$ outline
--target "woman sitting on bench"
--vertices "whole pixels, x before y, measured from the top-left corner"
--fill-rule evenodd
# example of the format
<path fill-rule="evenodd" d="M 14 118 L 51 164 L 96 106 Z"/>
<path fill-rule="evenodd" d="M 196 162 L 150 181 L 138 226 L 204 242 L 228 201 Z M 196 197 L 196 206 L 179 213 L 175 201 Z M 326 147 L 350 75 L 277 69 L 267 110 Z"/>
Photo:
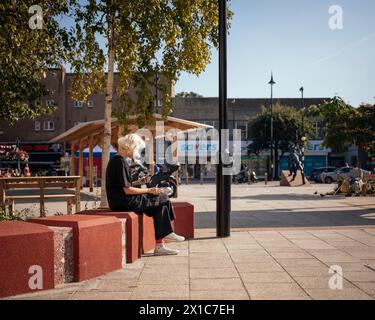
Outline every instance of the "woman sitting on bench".
<path fill-rule="evenodd" d="M 106 171 L 106 188 L 109 207 L 114 211 L 132 211 L 138 214 L 145 214 L 148 216 L 153 217 L 155 230 L 156 245 L 154 255 L 176 255 L 179 251 L 168 248 L 164 243 L 164 239 L 171 241 L 183 242 L 185 238 L 174 233 L 171 221 L 175 219 L 175 214 L 168 196 L 159 188 L 150 188 L 144 189 L 132 187 L 130 168 L 127 160 L 132 159 L 140 158 L 140 153 L 145 147 L 145 143 L 140 136 L 133 134 L 129 134 L 118 139 L 118 152 L 109 162 Z"/>

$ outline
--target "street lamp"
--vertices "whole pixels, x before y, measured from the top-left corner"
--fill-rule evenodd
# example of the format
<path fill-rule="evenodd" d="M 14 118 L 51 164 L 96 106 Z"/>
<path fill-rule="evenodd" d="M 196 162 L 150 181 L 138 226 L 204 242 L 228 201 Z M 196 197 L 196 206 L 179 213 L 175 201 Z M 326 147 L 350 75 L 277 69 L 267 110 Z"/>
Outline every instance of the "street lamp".
<path fill-rule="evenodd" d="M 304 87 L 302 86 L 299 90 L 301 93 L 302 114 L 302 124 L 301 137 L 300 137 L 302 145 L 302 163 L 304 166 L 305 158 L 305 143 L 306 139 L 305 134 L 305 126 L 304 122 L 305 112 L 304 91 Z"/>
<path fill-rule="evenodd" d="M 236 129 L 235 122 L 235 107 L 236 99 L 233 99 L 231 103 L 232 103 L 232 111 L 233 125 L 233 129 Z"/>
<path fill-rule="evenodd" d="M 223 174 L 224 166 L 222 156 L 229 147 L 224 145 L 222 142 L 222 133 L 224 129 L 228 129 L 227 100 L 227 0 L 219 0 L 219 132 L 219 162 L 217 168 L 216 191 L 216 201 L 217 217 L 216 221 L 217 227 L 217 237 L 230 237 L 230 222 L 231 200 L 231 176 Z"/>
<path fill-rule="evenodd" d="M 271 114 L 271 118 L 270 122 L 271 124 L 270 143 L 270 147 L 271 155 L 270 153 L 271 159 L 271 180 L 275 179 L 274 178 L 275 173 L 274 162 L 274 154 L 273 150 L 274 146 L 274 130 L 273 111 L 273 86 L 277 83 L 274 81 L 273 74 L 271 71 L 271 80 L 267 83 L 270 85 L 271 89 L 270 109 Z"/>
<path fill-rule="evenodd" d="M 156 114 L 160 113 L 159 112 L 159 106 L 160 108 L 159 99 L 159 86 L 160 80 L 159 71 L 159 67 L 157 63 L 156 67 L 155 82 L 155 99 L 156 97 L 155 106 Z"/>
<path fill-rule="evenodd" d="M 299 90 L 301 93 L 302 110 L 302 135 L 304 135 L 304 117 L 305 111 L 304 94 L 304 87 L 302 86 Z"/>

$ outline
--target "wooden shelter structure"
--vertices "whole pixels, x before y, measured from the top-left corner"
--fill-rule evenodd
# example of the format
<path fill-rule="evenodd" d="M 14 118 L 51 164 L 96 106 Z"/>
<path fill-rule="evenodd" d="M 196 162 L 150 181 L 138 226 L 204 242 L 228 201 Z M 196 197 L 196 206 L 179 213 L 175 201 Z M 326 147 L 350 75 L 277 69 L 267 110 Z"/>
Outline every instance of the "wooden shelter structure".
<path fill-rule="evenodd" d="M 84 172 L 83 167 L 84 163 L 83 158 L 83 150 L 89 147 L 88 176 L 90 191 L 93 191 L 93 183 L 94 179 L 93 174 L 93 149 L 97 146 L 102 147 L 103 143 L 104 127 L 104 120 L 97 120 L 95 121 L 81 123 L 68 130 L 64 133 L 52 139 L 50 143 L 70 143 L 71 147 L 71 154 L 70 175 L 75 175 L 75 160 L 75 151 L 79 150 L 78 165 L 78 174 L 81 178 L 81 184 L 82 186 Z M 173 141 L 177 141 L 177 134 L 184 133 L 199 129 L 211 129 L 212 126 L 172 117 L 167 117 L 164 119 L 160 114 L 154 114 L 154 119 L 151 124 L 139 129 L 137 125 L 137 116 L 130 116 L 127 127 L 120 123 L 117 118 L 112 118 L 112 128 L 111 145 L 117 149 L 117 141 L 120 136 L 129 133 L 135 132 L 140 129 L 148 129 L 152 134 L 153 138 L 153 142 L 157 139 L 163 137 L 163 135 L 157 135 L 156 128 L 157 121 L 163 121 L 164 129 L 164 133 L 168 132 L 173 134 Z M 154 142 L 149 144 L 149 156 L 148 163 L 153 174 L 154 158 Z M 177 149 L 173 155 L 177 159 Z"/>

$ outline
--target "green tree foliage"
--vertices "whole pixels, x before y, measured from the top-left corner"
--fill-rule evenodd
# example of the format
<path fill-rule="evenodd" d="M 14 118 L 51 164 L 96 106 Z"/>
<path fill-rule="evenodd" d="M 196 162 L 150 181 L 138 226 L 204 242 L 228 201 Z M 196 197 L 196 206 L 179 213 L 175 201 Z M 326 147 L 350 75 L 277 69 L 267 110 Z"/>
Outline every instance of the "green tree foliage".
<path fill-rule="evenodd" d="M 190 91 L 192 92 L 181 92 L 177 94 L 176 93 L 176 97 L 189 98 L 199 98 L 203 97 L 203 96 L 197 93 Z"/>
<path fill-rule="evenodd" d="M 154 89 L 156 72 L 160 73 L 165 81 L 161 81 L 158 89 L 162 92 L 163 106 L 163 114 L 168 115 L 171 111 L 170 84 L 178 79 L 181 72 L 186 72 L 199 75 L 211 61 L 211 49 L 218 46 L 218 0 L 155 0 L 145 1 L 141 0 L 127 1 L 112 0 L 108 1 L 89 0 L 84 4 L 77 3 L 71 11 L 75 18 L 75 27 L 72 33 L 74 48 L 71 62 L 73 70 L 77 75 L 73 83 L 73 92 L 75 99 L 86 100 L 89 95 L 103 88 L 108 81 L 105 77 L 106 68 L 109 68 L 109 44 L 112 43 L 114 52 L 114 62 L 118 72 L 118 79 L 115 79 L 117 91 L 120 101 L 116 107 L 116 115 L 127 116 L 135 113 L 138 117 L 139 125 L 143 125 L 150 121 L 155 101 Z M 110 33 L 109 21 L 113 23 L 113 34 Z M 136 88 L 137 96 L 129 89 Z M 103 38 L 106 46 L 100 45 Z"/>
<path fill-rule="evenodd" d="M 49 67 L 57 66 L 65 59 L 68 46 L 68 36 L 65 30 L 59 26 L 58 17 L 68 10 L 67 1 L 59 0 L 51 0 L 38 3 L 42 10 L 43 18 L 41 29 L 32 29 L 29 25 L 30 18 L 35 23 L 34 12 L 29 13 L 29 8 L 36 3 L 31 0 L 8 0 L 0 2 L 0 81 L 1 85 L 0 96 L 0 118 L 11 124 L 25 118 L 33 118 L 42 114 L 47 114 L 53 111 L 54 106 L 49 107 L 41 103 L 39 98 L 50 94 L 40 80 L 45 77 Z"/>
<path fill-rule="evenodd" d="M 308 111 L 308 115 L 320 118 L 326 125 L 325 135 L 323 144 L 327 147 L 331 148 L 333 151 L 338 152 L 346 151 L 349 146 L 353 144 L 355 138 L 350 134 L 351 128 L 351 122 L 355 116 L 356 110 L 344 101 L 341 97 L 336 96 L 320 105 L 315 106 L 311 106 Z"/>
<path fill-rule="evenodd" d="M 368 155 L 375 155 L 375 105 L 363 104 L 357 110 L 357 114 L 355 119 L 353 123 L 353 127 L 355 128 L 356 134 L 355 132 L 357 142 L 363 146 Z"/>
<path fill-rule="evenodd" d="M 361 105 L 358 109 L 344 102 L 342 98 L 336 96 L 331 99 L 318 106 L 312 106 L 308 114 L 319 117 L 326 123 L 326 128 L 324 140 L 324 145 L 337 152 L 343 152 L 347 150 L 349 146 L 353 145 L 361 146 L 370 154 L 374 152 L 375 134 L 375 106 L 367 104 Z"/>
<path fill-rule="evenodd" d="M 105 85 L 105 102 L 103 155 L 103 177 L 106 177 L 104 172 L 109 156 L 109 149 L 111 133 L 111 117 L 114 107 L 112 102 L 115 86 L 119 102 L 115 109 L 116 117 L 126 125 L 129 115 L 136 115 L 139 127 L 152 122 L 154 110 L 154 80 L 157 73 L 161 74 L 164 81 L 160 81 L 158 89 L 162 92 L 162 113 L 165 117 L 172 111 L 170 85 L 177 80 L 181 72 L 186 72 L 199 75 L 211 61 L 211 48 L 218 47 L 218 0 L 134 0 L 130 1 L 110 0 L 89 0 L 84 3 L 77 3 L 72 10 L 72 14 L 75 18 L 75 25 L 70 34 L 73 40 L 74 49 L 71 58 L 71 64 L 76 76 L 72 85 L 73 96 L 77 99 L 85 101 L 90 94 L 95 93 Z M 102 188 L 102 205 L 106 204 L 105 188 Z M 114 70 L 116 66 L 119 78 L 114 79 Z M 105 47 L 99 42 L 104 39 Z"/>
<path fill-rule="evenodd" d="M 218 0 L 88 0 L 84 1 L 72 0 L 45 0 L 40 3 L 43 9 L 43 29 L 30 30 L 28 26 L 29 15 L 28 8 L 35 3 L 30 0 L 11 0 L 0 3 L 1 24 L 0 45 L 7 50 L 1 50 L 0 80 L 5 90 L 0 92 L 1 117 L 12 123 L 24 117 L 33 117 L 48 112 L 46 106 L 37 106 L 32 104 L 35 99 L 48 93 L 40 82 L 49 66 L 68 61 L 75 76 L 72 83 L 71 91 L 73 99 L 85 101 L 90 95 L 104 90 L 105 98 L 102 186 L 106 184 L 104 171 L 109 157 L 109 147 L 111 140 L 111 119 L 113 107 L 114 88 L 116 88 L 119 102 L 115 109 L 116 115 L 125 125 L 130 114 L 137 115 L 138 125 L 142 126 L 152 121 L 154 110 L 154 78 L 157 72 L 162 75 L 158 90 L 162 91 L 163 108 L 162 113 L 164 117 L 172 112 L 170 84 L 178 80 L 181 72 L 199 75 L 211 61 L 211 48 L 218 48 Z M 105 188 L 102 188 L 102 204 L 105 205 Z M 62 21 L 70 20 L 66 28 L 62 28 Z M 113 75 L 117 68 L 117 78 Z"/>
<path fill-rule="evenodd" d="M 273 109 L 274 144 L 275 166 L 276 176 L 278 176 L 278 165 L 280 160 L 284 153 L 289 152 L 291 144 L 300 143 L 300 139 L 302 135 L 302 111 L 291 107 L 276 104 Z M 252 141 L 248 150 L 249 154 L 258 154 L 262 151 L 270 149 L 271 143 L 271 113 L 269 109 L 263 108 L 263 111 L 257 116 L 249 122 L 249 137 Z M 306 117 L 304 120 L 304 133 L 306 137 L 312 130 L 312 124 Z"/>

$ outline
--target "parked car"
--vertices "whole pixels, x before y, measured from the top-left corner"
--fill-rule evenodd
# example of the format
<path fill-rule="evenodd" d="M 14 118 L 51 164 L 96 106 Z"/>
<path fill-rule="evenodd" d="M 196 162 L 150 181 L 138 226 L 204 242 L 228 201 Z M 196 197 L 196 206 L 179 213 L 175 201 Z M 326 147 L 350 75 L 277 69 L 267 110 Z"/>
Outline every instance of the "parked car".
<path fill-rule="evenodd" d="M 324 173 L 334 172 L 338 169 L 335 167 L 327 166 L 329 167 L 320 167 L 314 168 L 310 176 L 310 180 L 316 182 L 323 182 L 321 179 L 321 174 Z"/>
<path fill-rule="evenodd" d="M 340 169 L 333 172 L 323 172 L 320 176 L 321 181 L 328 184 L 335 182 L 337 182 L 338 178 L 338 174 L 344 178 L 356 178 L 360 177 L 364 174 L 368 174 L 371 172 L 362 169 L 350 167 L 344 167 Z"/>

